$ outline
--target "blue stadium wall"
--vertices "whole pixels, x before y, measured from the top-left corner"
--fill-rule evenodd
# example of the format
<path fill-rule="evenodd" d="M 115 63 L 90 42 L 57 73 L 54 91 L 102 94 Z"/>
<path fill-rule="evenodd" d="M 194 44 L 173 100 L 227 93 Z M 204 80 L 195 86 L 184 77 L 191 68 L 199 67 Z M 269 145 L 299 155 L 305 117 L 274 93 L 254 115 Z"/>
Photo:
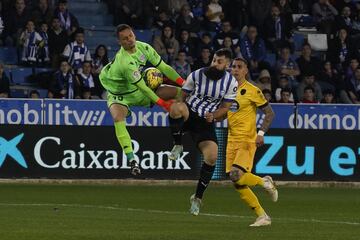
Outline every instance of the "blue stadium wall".
<path fill-rule="evenodd" d="M 111 117 L 108 112 L 105 101 L 67 100 L 59 100 L 1 99 L 0 104 L 0 178 L 39 178 L 90 179 L 131 178 L 129 167 L 116 139 Z M 317 180 L 338 181 L 360 181 L 360 105 L 346 105 L 272 104 L 276 117 L 270 130 L 265 136 L 265 145 L 257 150 L 253 172 L 260 175 L 271 175 L 278 180 L 311 181 Z M 144 171 L 140 178 L 149 179 L 197 179 L 201 162 L 201 156 L 189 136 L 185 136 L 184 144 L 185 150 L 182 158 L 174 162 L 168 160 L 169 151 L 173 145 L 167 120 L 167 114 L 159 108 L 155 107 L 151 109 L 143 108 L 134 108 L 127 122 L 133 141 L 134 151 Z M 227 121 L 216 124 L 220 150 L 214 179 L 225 179 L 225 153 L 227 129 Z M 260 112 L 257 117 L 257 123 L 259 127 L 264 117 Z"/>

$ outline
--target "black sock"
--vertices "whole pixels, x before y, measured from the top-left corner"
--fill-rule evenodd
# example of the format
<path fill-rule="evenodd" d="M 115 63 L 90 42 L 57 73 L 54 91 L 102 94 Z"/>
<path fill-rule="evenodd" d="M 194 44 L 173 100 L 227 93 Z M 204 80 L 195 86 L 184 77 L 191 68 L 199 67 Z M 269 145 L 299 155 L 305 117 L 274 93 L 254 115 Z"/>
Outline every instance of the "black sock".
<path fill-rule="evenodd" d="M 182 134 L 183 136 L 182 128 L 184 124 L 184 119 L 183 117 L 175 119 L 169 116 L 169 122 L 171 130 L 172 135 L 174 140 L 174 144 L 177 145 L 182 145 Z"/>
<path fill-rule="evenodd" d="M 213 166 L 209 165 L 204 162 L 201 168 L 200 174 L 200 178 L 198 182 L 195 196 L 198 198 L 202 199 L 204 191 L 205 191 L 213 175 L 215 168 L 215 166 Z"/>

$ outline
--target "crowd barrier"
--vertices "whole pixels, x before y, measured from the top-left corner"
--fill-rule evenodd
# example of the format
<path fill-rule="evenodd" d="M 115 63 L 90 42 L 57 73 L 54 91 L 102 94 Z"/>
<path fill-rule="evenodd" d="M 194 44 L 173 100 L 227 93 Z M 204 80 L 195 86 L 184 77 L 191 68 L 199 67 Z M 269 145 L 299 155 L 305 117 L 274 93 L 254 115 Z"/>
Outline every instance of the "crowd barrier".
<path fill-rule="evenodd" d="M 128 164 L 116 140 L 111 117 L 104 101 L 62 100 L 0 99 L 0 178 L 126 178 L 131 177 Z M 271 104 L 276 114 L 271 130 L 265 135 L 265 146 L 257 150 L 253 172 L 264 176 L 269 174 L 280 180 L 300 180 L 311 181 L 315 180 L 360 181 L 360 105 L 347 105 Z M 143 169 L 143 173 L 139 178 L 166 179 L 197 179 L 202 158 L 188 136 L 185 142 L 185 152 L 181 159 L 175 162 L 168 161 L 168 156 L 172 143 L 166 113 L 156 106 L 152 108 L 133 108 L 132 114 L 127 120 L 128 128 L 133 139 L 134 149 Z M 217 124 L 217 134 L 220 150 L 214 179 L 224 179 L 227 122 Z M 256 124 L 261 125 L 264 116 L 259 112 Z"/>

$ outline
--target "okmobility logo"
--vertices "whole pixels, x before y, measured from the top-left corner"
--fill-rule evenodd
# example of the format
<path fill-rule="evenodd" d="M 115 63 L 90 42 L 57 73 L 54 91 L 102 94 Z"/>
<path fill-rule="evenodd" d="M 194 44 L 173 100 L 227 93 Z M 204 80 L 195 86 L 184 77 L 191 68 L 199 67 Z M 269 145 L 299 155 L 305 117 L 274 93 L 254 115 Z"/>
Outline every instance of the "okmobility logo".
<path fill-rule="evenodd" d="M 0 168 L 8 157 L 10 157 L 11 158 L 24 168 L 28 168 L 28 167 L 22 154 L 18 148 L 17 146 L 20 142 L 22 139 L 25 133 L 21 133 L 9 141 L 2 137 L 0 137 Z"/>

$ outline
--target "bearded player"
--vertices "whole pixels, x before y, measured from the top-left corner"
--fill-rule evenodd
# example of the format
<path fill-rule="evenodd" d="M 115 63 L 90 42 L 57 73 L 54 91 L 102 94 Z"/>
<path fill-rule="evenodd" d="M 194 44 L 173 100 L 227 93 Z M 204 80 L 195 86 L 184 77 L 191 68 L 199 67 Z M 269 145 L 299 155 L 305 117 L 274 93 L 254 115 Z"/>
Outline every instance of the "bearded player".
<path fill-rule="evenodd" d="M 114 122 L 115 128 L 116 136 L 130 164 L 132 174 L 137 175 L 141 173 L 139 163 L 136 162 L 134 155 L 130 136 L 127 130 L 125 121 L 126 117 L 130 115 L 130 106 L 140 106 L 149 107 L 154 103 L 160 106 L 168 112 L 172 103 L 170 99 L 174 99 L 180 92 L 180 88 L 172 86 L 160 86 L 155 93 L 148 87 L 142 77 L 141 72 L 147 63 L 149 62 L 171 80 L 182 86 L 184 81 L 176 71 L 164 62 L 156 51 L 148 44 L 143 42 L 137 41 L 134 33 L 129 25 L 124 24 L 120 24 L 116 31 L 119 44 L 121 48 L 117 53 L 114 59 L 103 68 L 99 76 L 101 83 L 108 93 L 107 99 L 107 103 Z"/>

